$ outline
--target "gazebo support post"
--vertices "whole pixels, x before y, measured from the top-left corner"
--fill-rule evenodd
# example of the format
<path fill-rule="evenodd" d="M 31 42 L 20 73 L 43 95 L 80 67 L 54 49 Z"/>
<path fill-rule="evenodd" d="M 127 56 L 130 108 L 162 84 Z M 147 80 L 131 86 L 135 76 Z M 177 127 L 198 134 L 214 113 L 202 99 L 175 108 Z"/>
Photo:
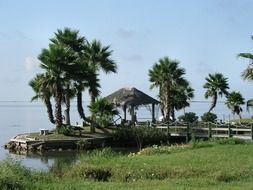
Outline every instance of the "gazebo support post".
<path fill-rule="evenodd" d="M 155 123 L 155 105 L 156 104 L 152 103 L 152 123 Z"/>
<path fill-rule="evenodd" d="M 124 121 L 126 121 L 126 112 L 127 106 L 125 105 L 123 105 L 124 118 Z"/>
<path fill-rule="evenodd" d="M 134 105 L 131 105 L 131 110 L 130 111 L 132 124 L 133 123 L 137 120 L 136 119 L 134 111 Z"/>

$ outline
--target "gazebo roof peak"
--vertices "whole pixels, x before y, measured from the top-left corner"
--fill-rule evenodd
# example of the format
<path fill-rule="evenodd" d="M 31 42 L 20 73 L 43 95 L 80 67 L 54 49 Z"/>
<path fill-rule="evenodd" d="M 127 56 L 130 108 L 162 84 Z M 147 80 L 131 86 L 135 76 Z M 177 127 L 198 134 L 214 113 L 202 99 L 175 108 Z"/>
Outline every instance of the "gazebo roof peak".
<path fill-rule="evenodd" d="M 151 97 L 139 90 L 134 87 L 125 87 L 127 88 L 122 88 L 118 90 L 106 97 L 109 101 L 117 105 L 123 106 L 126 105 L 126 106 L 130 105 L 134 106 L 152 104 L 158 104 L 159 102 L 159 101 Z"/>

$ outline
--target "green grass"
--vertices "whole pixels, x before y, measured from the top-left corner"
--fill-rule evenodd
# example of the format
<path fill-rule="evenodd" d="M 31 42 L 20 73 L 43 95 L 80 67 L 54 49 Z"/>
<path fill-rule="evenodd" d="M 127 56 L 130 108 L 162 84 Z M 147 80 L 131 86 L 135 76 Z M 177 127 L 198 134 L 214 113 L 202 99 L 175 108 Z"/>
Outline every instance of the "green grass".
<path fill-rule="evenodd" d="M 251 118 L 242 118 L 240 121 L 242 123 L 253 123 L 253 119 Z M 231 122 L 235 122 L 238 123 L 239 122 L 239 119 L 235 119 L 237 120 L 231 120 Z"/>
<path fill-rule="evenodd" d="M 115 153 L 109 148 L 94 152 L 80 158 L 80 161 L 73 165 L 61 167 L 61 172 L 53 170 L 43 173 L 36 171 L 31 171 L 24 168 L 17 164 L 10 164 L 10 161 L 3 161 L 0 165 L 0 186 L 4 184 L 5 180 L 8 182 L 13 181 L 17 182 L 17 189 L 22 189 L 21 187 L 25 187 L 24 189 L 60 189 L 64 190 L 73 189 L 147 189 L 174 189 L 178 190 L 189 189 L 216 189 L 220 190 L 227 189 L 253 189 L 253 143 L 245 143 L 239 140 L 233 140 L 229 139 L 225 140 L 191 143 L 183 146 L 169 147 L 155 147 L 144 150 L 137 154 L 128 156 Z"/>
<path fill-rule="evenodd" d="M 82 131 L 81 129 L 81 137 L 78 130 L 73 131 L 68 137 L 68 135 L 60 134 L 56 133 L 55 130 L 51 131 L 50 132 L 48 135 L 40 135 L 40 133 L 38 132 L 33 133 L 29 133 L 27 137 L 32 139 L 39 140 L 51 140 L 55 139 L 60 140 L 72 140 L 78 138 L 78 139 L 81 138 L 96 137 L 107 136 L 111 134 L 116 129 L 112 128 L 106 128 L 96 129 L 96 133 L 91 134 L 90 132 L 90 128 L 88 127 L 84 127 Z"/>

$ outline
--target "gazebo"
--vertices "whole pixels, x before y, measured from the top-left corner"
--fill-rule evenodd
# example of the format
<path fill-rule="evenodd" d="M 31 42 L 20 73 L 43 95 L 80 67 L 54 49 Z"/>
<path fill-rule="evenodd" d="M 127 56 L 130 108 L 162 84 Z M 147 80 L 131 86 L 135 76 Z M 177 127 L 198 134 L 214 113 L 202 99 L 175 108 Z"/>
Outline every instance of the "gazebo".
<path fill-rule="evenodd" d="M 126 120 L 126 111 L 127 107 L 130 107 L 131 120 L 134 121 L 135 119 L 134 111 L 134 107 L 142 105 L 146 105 L 151 104 L 152 106 L 152 122 L 156 121 L 155 120 L 155 105 L 160 103 L 159 102 L 159 101 L 151 97 L 139 90 L 135 88 L 122 88 L 111 94 L 106 97 L 108 101 L 116 105 L 116 106 L 120 106 L 123 108 L 124 114 L 124 120 Z"/>

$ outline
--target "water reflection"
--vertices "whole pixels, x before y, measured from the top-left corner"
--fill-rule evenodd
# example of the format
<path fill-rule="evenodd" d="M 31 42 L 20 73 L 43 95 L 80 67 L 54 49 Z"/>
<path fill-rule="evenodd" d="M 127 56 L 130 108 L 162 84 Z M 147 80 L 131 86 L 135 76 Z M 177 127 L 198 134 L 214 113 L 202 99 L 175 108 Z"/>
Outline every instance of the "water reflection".
<path fill-rule="evenodd" d="M 81 153 L 77 151 L 49 151 L 50 152 L 38 153 L 40 152 L 35 153 L 15 152 L 9 152 L 10 156 L 15 159 L 20 160 L 22 164 L 29 168 L 33 169 L 44 170 L 48 170 L 56 172 L 61 172 L 62 168 L 66 166 L 68 166 L 76 162 L 78 159 L 80 155 L 84 155 L 87 153 L 83 152 Z"/>

